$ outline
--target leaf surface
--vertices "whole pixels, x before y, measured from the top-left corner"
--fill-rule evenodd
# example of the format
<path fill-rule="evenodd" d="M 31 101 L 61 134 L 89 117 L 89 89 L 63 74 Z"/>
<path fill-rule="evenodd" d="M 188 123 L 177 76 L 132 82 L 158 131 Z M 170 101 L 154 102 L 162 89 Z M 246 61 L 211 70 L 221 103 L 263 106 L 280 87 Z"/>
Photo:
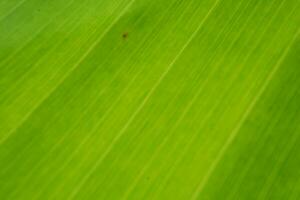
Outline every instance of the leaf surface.
<path fill-rule="evenodd" d="M 63 200 L 84 199 L 210 199 L 290 199 L 295 200 L 300 198 L 300 122 L 300 42 L 299 38 L 300 16 L 300 2 L 296 0 L 272 0 L 266 1 L 248 0 L 117 0 L 1 0 L 0 5 L 0 199 L 17 200 L 59 199 Z"/>

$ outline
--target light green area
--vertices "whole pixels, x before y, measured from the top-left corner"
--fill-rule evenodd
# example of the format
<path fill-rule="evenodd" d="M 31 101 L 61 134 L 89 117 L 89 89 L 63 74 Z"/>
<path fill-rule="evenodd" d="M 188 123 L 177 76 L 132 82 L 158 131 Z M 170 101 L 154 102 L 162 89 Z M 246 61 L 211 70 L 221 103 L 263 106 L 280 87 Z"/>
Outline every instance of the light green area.
<path fill-rule="evenodd" d="M 117 199 L 158 200 L 225 200 L 229 199 L 244 200 L 296 200 L 300 198 L 300 0 L 63 0 L 0 0 L 0 200 L 112 200 Z"/>

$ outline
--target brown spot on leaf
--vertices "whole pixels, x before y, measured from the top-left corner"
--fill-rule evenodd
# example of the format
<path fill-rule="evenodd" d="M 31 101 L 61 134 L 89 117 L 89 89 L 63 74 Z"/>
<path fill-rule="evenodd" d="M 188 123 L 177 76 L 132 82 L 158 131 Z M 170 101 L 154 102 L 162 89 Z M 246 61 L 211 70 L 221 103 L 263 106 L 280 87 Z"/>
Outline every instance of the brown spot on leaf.
<path fill-rule="evenodd" d="M 122 35 L 123 39 L 127 39 L 129 34 L 128 32 L 124 32 Z"/>

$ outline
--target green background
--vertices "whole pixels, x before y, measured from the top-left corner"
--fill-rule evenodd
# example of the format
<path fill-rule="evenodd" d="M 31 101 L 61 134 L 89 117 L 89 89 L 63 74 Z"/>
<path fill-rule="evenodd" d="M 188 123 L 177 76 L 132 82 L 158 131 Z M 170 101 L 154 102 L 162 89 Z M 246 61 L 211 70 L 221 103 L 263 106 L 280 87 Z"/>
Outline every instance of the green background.
<path fill-rule="evenodd" d="M 185 200 L 190 199 L 225 200 L 300 199 L 300 11 L 300 0 L 0 0 L 0 200 L 31 200 L 136 199 Z"/>

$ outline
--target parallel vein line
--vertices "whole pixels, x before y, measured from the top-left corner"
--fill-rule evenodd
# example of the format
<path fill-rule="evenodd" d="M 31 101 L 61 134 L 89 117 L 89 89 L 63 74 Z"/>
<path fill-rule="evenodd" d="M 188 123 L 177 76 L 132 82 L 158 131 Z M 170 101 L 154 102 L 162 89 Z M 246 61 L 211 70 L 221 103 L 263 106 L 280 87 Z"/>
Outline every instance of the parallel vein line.
<path fill-rule="evenodd" d="M 1 17 L 0 22 L 2 21 L 17 10 L 20 6 L 24 4 L 27 0 L 22 0 L 16 4 L 13 8 L 8 11 L 5 15 Z"/>
<path fill-rule="evenodd" d="M 182 54 L 192 41 L 203 26 L 206 21 L 210 15 L 217 6 L 221 0 L 217 0 L 214 4 L 210 9 L 199 25 L 187 41 L 173 60 L 169 65 L 155 84 L 151 89 L 148 94 L 141 103 L 133 114 L 129 119 L 125 125 L 119 132 L 113 140 L 107 149 L 102 155 L 96 162 L 95 164 L 85 176 L 72 193 L 69 199 L 69 200 L 74 198 L 81 188 L 86 182 L 108 154 L 113 148 L 116 143 L 125 132 L 130 125 L 143 108 L 153 94 L 156 90 L 157 88 L 166 76 L 168 73 L 173 67 Z"/>
<path fill-rule="evenodd" d="M 50 18 L 48 22 L 39 27 L 35 32 L 31 34 L 32 38 L 31 36 L 26 42 L 25 40 L 24 45 L 20 46 L 17 50 L 9 54 L 7 57 L 0 61 L 0 67 L 7 66 L 9 62 L 10 61 L 18 54 L 22 51 L 36 38 L 55 20 L 60 14 L 64 12 L 71 7 L 75 0 L 70 0 L 72 1 L 69 1 L 67 6 L 63 9 L 58 12 L 57 14 Z M 63 24 L 68 22 L 67 21 L 67 20 L 63 22 Z"/>
<path fill-rule="evenodd" d="M 277 63 L 271 71 L 267 78 L 265 82 L 262 86 L 255 98 L 252 101 L 246 111 L 241 118 L 240 122 L 238 123 L 236 127 L 231 133 L 214 161 L 205 176 L 196 190 L 192 197 L 192 200 L 196 200 L 203 189 L 207 183 L 209 179 L 224 155 L 234 140 L 244 124 L 246 120 L 256 105 L 260 98 L 266 90 L 275 74 L 279 69 L 282 63 L 283 62 L 292 46 L 298 37 L 300 28 L 295 35 L 292 40 L 286 48 L 282 55 Z"/>
<path fill-rule="evenodd" d="M 175 123 L 173 127 L 171 128 L 170 133 L 169 135 L 165 137 L 161 143 L 159 145 L 153 155 L 149 158 L 147 162 L 129 188 L 126 192 L 123 198 L 124 199 L 128 199 L 128 197 L 130 194 L 134 189 L 138 183 L 140 179 L 149 168 L 152 163 L 157 155 L 159 155 L 160 152 L 170 138 L 173 134 L 173 133 L 179 125 L 180 123 L 185 117 L 187 113 L 190 109 L 207 84 L 208 82 L 208 77 L 201 86 L 195 93 L 195 94 L 191 100 L 187 105 L 183 111 L 181 115 Z M 217 38 L 216 39 L 220 37 L 221 33 L 223 32 L 225 28 L 219 33 L 219 34 Z M 212 73 L 218 69 L 214 69 Z M 239 7 L 241 5 L 240 3 Z M 236 9 L 235 13 L 237 11 Z"/>
<path fill-rule="evenodd" d="M 0 145 L 4 143 L 15 131 L 24 124 L 27 120 L 43 103 L 46 100 L 56 91 L 59 86 L 65 82 L 65 81 L 78 67 L 96 47 L 101 41 L 104 37 L 111 29 L 121 18 L 126 12 L 128 10 L 135 0 L 131 0 L 131 2 L 127 4 L 127 5 L 120 13 L 115 19 L 104 31 L 100 36 L 89 48 L 83 55 L 75 64 L 70 70 L 70 71 L 66 73 L 56 86 L 42 99 L 41 102 L 36 105 L 32 110 L 32 111 L 27 114 L 15 128 L 10 131 L 9 132 L 7 135 L 0 139 Z"/>

